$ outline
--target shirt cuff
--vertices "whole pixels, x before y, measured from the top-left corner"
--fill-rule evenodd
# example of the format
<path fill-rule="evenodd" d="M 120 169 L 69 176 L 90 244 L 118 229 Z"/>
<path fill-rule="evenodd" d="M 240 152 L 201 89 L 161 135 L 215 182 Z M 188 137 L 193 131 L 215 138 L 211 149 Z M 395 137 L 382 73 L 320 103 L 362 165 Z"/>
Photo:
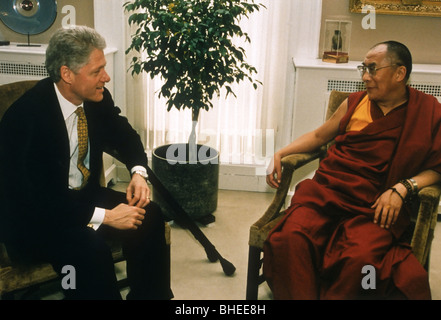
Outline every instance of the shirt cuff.
<path fill-rule="evenodd" d="M 88 225 L 90 227 L 96 230 L 99 228 L 102 223 L 104 219 L 105 213 L 105 209 L 97 207 L 96 207 L 92 217 Z"/>
<path fill-rule="evenodd" d="M 146 168 L 142 166 L 141 166 L 137 165 L 139 166 L 135 166 L 130 170 L 132 176 L 135 172 L 139 172 L 140 171 L 144 173 L 143 177 L 148 177 Z"/>

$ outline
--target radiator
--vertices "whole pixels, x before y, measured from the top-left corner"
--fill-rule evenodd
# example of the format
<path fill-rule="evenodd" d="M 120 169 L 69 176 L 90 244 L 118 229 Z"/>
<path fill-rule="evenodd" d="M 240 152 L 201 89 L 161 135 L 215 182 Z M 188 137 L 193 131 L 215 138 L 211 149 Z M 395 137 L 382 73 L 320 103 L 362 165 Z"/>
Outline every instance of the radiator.
<path fill-rule="evenodd" d="M 341 91 L 346 92 L 352 92 L 361 91 L 365 89 L 365 85 L 362 81 L 354 80 L 338 80 L 328 79 L 327 84 L 327 91 L 329 92 L 333 90 Z M 441 100 L 441 84 L 423 83 L 418 83 L 410 82 L 409 85 L 411 87 L 418 90 L 434 96 L 439 100 Z"/>
<path fill-rule="evenodd" d="M 0 74 L 3 76 L 7 76 L 19 80 L 23 79 L 27 79 L 36 77 L 41 78 L 48 76 L 44 63 L 39 64 L 30 62 L 20 62 L 0 61 Z"/>

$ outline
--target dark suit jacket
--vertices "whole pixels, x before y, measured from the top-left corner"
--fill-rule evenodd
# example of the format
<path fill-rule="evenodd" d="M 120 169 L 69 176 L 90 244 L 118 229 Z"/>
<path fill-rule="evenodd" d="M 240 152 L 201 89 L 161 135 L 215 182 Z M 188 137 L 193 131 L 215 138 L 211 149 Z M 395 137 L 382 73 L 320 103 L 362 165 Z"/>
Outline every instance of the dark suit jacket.
<path fill-rule="evenodd" d="M 91 176 L 87 187 L 81 191 L 73 191 L 68 188 L 68 182 L 70 154 L 68 136 L 61 109 L 51 79 L 44 79 L 13 104 L 8 110 L 0 123 L 0 238 L 4 241 L 14 241 L 25 238 L 38 237 L 51 230 L 86 225 L 90 220 L 95 206 L 93 200 L 95 191 L 99 189 L 99 180 L 102 168 L 102 156 L 104 151 L 116 155 L 130 169 L 136 165 L 147 166 L 147 159 L 141 140 L 125 118 L 119 115 L 121 110 L 115 106 L 110 94 L 106 89 L 103 100 L 99 103 L 85 102 L 84 107 L 88 123 L 90 146 L 90 166 Z"/>

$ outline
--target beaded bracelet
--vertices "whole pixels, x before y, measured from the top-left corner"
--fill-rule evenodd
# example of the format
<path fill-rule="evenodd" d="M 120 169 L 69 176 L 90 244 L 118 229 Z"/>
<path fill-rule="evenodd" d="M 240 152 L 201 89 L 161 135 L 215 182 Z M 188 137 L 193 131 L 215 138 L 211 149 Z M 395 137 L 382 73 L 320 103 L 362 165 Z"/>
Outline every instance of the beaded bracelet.
<path fill-rule="evenodd" d="M 405 199 L 404 198 L 396 189 L 397 188 L 391 187 L 393 188 L 389 188 L 398 195 L 401 199 L 403 203 L 405 203 Z"/>
<path fill-rule="evenodd" d="M 398 182 L 402 184 L 406 187 L 407 191 L 407 196 L 412 196 L 414 192 L 413 193 L 413 188 L 411 184 L 408 180 L 401 180 Z"/>

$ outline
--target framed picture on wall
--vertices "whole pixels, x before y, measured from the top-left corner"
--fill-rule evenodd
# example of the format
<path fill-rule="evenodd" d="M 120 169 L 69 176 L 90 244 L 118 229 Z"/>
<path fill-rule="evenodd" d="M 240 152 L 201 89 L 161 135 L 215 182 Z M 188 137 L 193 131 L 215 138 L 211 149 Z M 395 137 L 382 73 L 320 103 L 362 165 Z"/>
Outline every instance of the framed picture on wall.
<path fill-rule="evenodd" d="M 441 0 L 370 0 L 350 0 L 349 7 L 350 11 L 354 13 L 359 13 L 366 12 L 366 10 L 374 10 L 378 14 L 403 15 L 426 16 L 441 17 Z"/>

